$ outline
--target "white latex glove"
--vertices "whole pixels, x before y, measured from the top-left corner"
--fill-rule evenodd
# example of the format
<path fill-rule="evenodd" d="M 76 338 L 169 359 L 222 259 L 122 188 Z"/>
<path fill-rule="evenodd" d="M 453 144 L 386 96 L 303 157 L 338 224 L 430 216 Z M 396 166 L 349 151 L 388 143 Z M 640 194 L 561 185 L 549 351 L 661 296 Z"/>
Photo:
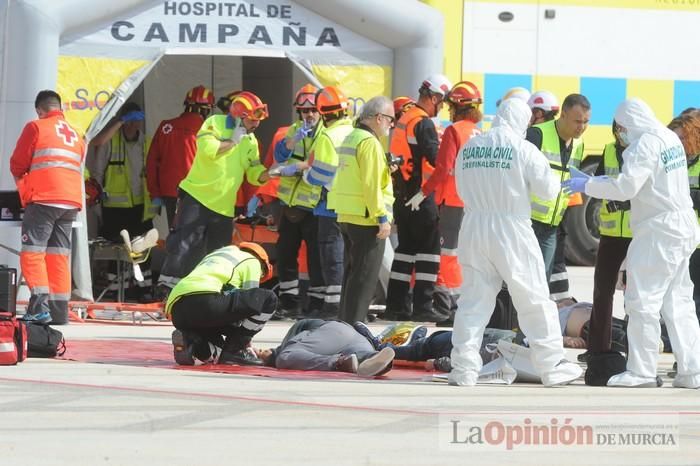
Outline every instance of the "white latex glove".
<path fill-rule="evenodd" d="M 248 134 L 247 130 L 244 126 L 240 126 L 235 128 L 232 135 L 230 139 L 234 144 L 238 144 L 241 142 L 242 138 Z"/>
<path fill-rule="evenodd" d="M 418 193 L 413 196 L 409 201 L 405 203 L 405 206 L 410 206 L 412 211 L 416 211 L 420 209 L 420 205 L 426 197 L 419 189 Z"/>

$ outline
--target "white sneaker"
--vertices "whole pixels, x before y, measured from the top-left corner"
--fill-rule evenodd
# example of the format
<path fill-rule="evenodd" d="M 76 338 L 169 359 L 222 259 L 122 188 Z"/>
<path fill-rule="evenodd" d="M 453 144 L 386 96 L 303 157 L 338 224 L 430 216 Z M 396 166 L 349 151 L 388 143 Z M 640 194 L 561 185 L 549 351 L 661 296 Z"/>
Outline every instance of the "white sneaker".
<path fill-rule="evenodd" d="M 389 347 L 385 347 L 377 353 L 361 362 L 358 367 L 357 371 L 357 375 L 361 377 L 370 377 L 382 375 L 389 371 L 395 355 L 395 353 L 393 349 Z"/>
<path fill-rule="evenodd" d="M 655 388 L 663 386 L 663 381 L 658 377 L 644 377 L 636 375 L 630 371 L 626 371 L 624 372 L 613 376 L 607 381 L 607 386 L 612 387 L 643 388 Z"/>
<path fill-rule="evenodd" d="M 463 372 L 457 372 L 453 369 L 448 375 L 448 381 L 449 385 L 458 386 L 476 386 L 478 379 L 478 373 L 473 371 Z"/>
<path fill-rule="evenodd" d="M 544 386 L 550 387 L 569 384 L 580 377 L 583 373 L 582 368 L 577 364 L 570 362 L 564 359 L 558 363 L 553 370 L 541 375 L 542 382 Z"/>
<path fill-rule="evenodd" d="M 700 388 L 700 374 L 690 375 L 683 375 L 677 374 L 673 381 L 673 387 L 680 388 L 685 388 L 696 389 Z"/>

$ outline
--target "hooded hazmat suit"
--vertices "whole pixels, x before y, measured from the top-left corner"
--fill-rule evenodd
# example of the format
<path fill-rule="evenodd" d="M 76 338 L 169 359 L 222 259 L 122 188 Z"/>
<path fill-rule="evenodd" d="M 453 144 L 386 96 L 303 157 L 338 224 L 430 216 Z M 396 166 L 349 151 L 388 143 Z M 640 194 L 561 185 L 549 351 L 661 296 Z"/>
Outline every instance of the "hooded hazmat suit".
<path fill-rule="evenodd" d="M 625 309 L 629 316 L 627 332 L 629 347 L 627 372 L 611 378 L 607 385 L 640 386 L 644 381 L 655 382 L 660 336 L 660 313 L 664 318 L 678 366 L 678 374 L 673 386 L 700 388 L 700 332 L 693 299 L 693 286 L 689 274 L 689 259 L 700 239 L 700 231 L 690 196 L 685 152 L 679 138 L 657 120 L 649 106 L 639 99 L 630 99 L 620 104 L 615 114 L 615 121 L 626 130 L 629 145 L 623 154 L 624 162 L 620 176 L 612 178 L 593 178 L 585 185 L 585 193 L 593 197 L 620 201 L 631 200 L 630 226 L 634 236 L 627 252 L 627 287 L 625 295 Z"/>
<path fill-rule="evenodd" d="M 530 195 L 534 194 L 543 199 L 552 199 L 558 195 L 560 188 L 559 180 L 552 174 L 546 158 L 534 145 L 523 138 L 532 113 L 526 103 L 518 98 L 502 101 L 490 132 L 472 137 L 459 151 L 455 165 L 455 177 L 458 194 L 466 205 L 459 244 L 470 245 L 469 250 L 460 250 L 459 258 L 464 279 L 453 331 L 452 370 L 448 381 L 455 385 L 474 385 L 483 362 L 479 351 L 484 330 L 494 309 L 497 294 L 505 280 L 518 312 L 518 319 L 532 349 L 533 363 L 545 385 L 568 383 L 581 375 L 581 368 L 574 364 L 563 361 L 564 352 L 556 304 L 550 300 L 542 254 L 531 225 Z"/>

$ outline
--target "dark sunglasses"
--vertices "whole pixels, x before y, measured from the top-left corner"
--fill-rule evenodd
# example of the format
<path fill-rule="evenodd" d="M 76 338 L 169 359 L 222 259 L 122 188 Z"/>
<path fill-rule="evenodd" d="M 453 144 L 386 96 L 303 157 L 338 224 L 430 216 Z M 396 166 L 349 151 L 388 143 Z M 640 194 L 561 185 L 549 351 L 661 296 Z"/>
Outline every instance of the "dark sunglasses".
<path fill-rule="evenodd" d="M 390 119 L 390 124 L 392 124 L 393 125 L 395 123 L 396 119 L 394 116 L 391 116 L 383 113 L 379 113 L 376 115 L 380 115 Z"/>
<path fill-rule="evenodd" d="M 308 113 L 316 113 L 319 111 L 315 108 L 301 108 L 303 109 L 299 109 L 299 112 L 303 114 Z"/>

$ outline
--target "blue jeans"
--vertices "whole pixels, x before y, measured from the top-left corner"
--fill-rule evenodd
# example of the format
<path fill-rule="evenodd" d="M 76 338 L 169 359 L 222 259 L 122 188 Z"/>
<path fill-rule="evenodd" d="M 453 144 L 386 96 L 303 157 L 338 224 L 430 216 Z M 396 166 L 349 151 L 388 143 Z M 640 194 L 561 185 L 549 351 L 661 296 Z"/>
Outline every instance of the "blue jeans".
<path fill-rule="evenodd" d="M 532 227 L 542 252 L 544 263 L 547 282 L 549 282 L 552 273 L 557 242 L 557 227 L 532 220 Z"/>

